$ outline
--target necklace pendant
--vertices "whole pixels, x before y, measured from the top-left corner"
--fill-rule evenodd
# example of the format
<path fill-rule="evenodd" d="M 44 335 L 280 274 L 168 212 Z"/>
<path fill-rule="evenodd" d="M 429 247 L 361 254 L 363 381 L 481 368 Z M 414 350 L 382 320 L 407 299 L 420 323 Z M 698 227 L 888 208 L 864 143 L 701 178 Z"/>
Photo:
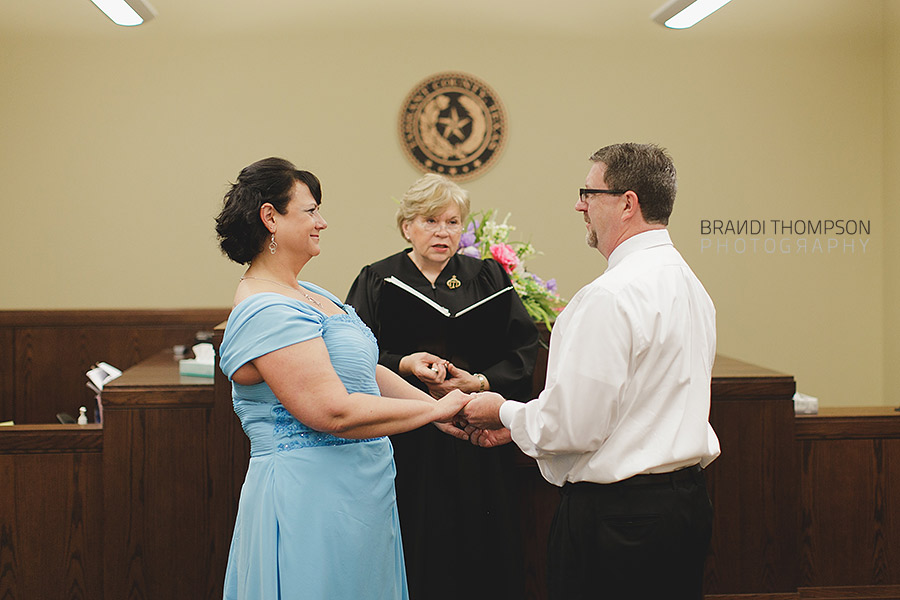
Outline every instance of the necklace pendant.
<path fill-rule="evenodd" d="M 457 279 L 456 275 L 453 275 L 446 283 L 447 287 L 453 290 L 457 289 L 461 286 L 461 282 Z"/>

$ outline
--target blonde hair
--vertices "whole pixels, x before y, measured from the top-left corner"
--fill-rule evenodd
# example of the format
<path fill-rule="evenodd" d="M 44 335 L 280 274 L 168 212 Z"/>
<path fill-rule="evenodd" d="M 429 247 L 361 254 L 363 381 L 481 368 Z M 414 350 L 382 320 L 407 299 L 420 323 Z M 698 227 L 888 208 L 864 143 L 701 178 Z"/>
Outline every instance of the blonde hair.
<path fill-rule="evenodd" d="M 400 202 L 396 216 L 397 224 L 403 236 L 403 224 L 413 220 L 418 216 L 431 217 L 439 215 L 452 203 L 456 203 L 460 211 L 461 220 L 465 223 L 470 211 L 470 204 L 468 192 L 450 179 L 444 176 L 432 173 L 428 173 L 415 182 L 406 192 Z"/>

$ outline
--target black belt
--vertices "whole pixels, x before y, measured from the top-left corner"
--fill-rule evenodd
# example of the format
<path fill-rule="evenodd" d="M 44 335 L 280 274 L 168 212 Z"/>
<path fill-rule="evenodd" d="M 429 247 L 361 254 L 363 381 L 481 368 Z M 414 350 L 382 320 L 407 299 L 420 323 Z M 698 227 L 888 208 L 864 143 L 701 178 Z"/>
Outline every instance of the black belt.
<path fill-rule="evenodd" d="M 649 485 L 668 485 L 691 481 L 698 482 L 702 480 L 703 474 L 702 468 L 698 464 L 671 472 L 654 474 L 643 474 L 635 475 L 627 479 L 616 482 L 609 483 L 579 482 L 566 482 L 564 488 L 614 487 L 625 487 Z"/>

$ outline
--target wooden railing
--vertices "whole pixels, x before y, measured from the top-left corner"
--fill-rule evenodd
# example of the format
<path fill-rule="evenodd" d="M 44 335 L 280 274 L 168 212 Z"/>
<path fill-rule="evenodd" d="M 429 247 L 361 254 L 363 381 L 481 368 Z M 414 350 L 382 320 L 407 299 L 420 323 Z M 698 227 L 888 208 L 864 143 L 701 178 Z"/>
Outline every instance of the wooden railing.
<path fill-rule="evenodd" d="M 56 423 L 57 412 L 66 412 L 76 417 L 80 405 L 90 406 L 94 396 L 86 386 L 85 372 L 97 361 L 104 361 L 123 370 L 151 356 L 161 349 L 177 344 L 192 344 L 196 331 L 208 330 L 228 316 L 228 308 L 177 310 L 70 310 L 48 311 L 0 311 L 0 422 L 13 420 L 18 424 Z"/>

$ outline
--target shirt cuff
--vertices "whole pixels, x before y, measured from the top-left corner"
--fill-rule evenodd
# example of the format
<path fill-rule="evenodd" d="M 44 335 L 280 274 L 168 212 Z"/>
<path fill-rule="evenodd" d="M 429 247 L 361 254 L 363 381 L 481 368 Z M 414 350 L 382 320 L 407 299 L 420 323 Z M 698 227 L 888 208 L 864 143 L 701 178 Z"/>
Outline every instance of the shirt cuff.
<path fill-rule="evenodd" d="M 499 415 L 500 419 L 505 428 L 509 428 L 515 416 L 519 410 L 524 410 L 526 404 L 519 402 L 507 400 L 500 406 Z"/>

